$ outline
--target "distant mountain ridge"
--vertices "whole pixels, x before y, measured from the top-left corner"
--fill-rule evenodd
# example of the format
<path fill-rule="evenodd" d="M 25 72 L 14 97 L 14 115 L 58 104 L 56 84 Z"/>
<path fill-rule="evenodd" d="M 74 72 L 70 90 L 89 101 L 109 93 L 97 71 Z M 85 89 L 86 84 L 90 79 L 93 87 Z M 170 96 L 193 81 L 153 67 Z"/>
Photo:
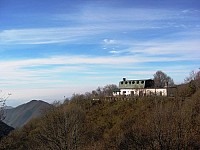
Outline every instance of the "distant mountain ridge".
<path fill-rule="evenodd" d="M 5 118 L 4 122 L 10 126 L 15 128 L 22 127 L 24 125 L 33 118 L 39 117 L 42 113 L 42 110 L 46 109 L 51 106 L 50 104 L 41 100 L 33 100 L 29 102 L 18 106 L 18 107 L 10 109 L 6 109 L 5 114 L 6 118 Z"/>

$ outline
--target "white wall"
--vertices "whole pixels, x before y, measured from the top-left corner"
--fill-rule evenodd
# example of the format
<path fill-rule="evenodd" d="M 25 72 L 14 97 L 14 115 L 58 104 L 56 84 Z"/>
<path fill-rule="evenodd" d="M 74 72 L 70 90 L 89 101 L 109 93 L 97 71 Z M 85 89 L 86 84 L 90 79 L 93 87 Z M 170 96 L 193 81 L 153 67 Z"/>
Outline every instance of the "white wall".
<path fill-rule="evenodd" d="M 162 96 L 167 96 L 167 89 L 165 88 L 161 88 L 159 89 L 120 89 L 120 92 L 114 93 L 113 92 L 113 96 L 122 95 L 133 95 L 137 96 L 142 95 L 156 95 L 154 94 Z"/>

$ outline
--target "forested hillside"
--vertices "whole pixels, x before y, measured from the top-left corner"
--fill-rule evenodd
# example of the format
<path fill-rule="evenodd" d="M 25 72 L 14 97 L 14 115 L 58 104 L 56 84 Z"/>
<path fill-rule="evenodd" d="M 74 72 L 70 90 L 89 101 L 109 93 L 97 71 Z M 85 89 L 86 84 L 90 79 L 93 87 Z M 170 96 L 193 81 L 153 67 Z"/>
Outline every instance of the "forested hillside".
<path fill-rule="evenodd" d="M 191 97 L 182 97 L 180 96 L 172 98 L 166 97 L 138 97 L 130 101 L 102 101 L 104 100 L 95 101 L 91 100 L 92 93 L 87 93 L 83 95 L 74 95 L 69 102 L 67 99 L 63 104 L 58 104 L 46 111 L 43 117 L 33 120 L 22 128 L 15 131 L 1 141 L 0 149 L 11 150 L 17 149 L 21 150 L 26 149 L 55 149 L 53 150 L 62 149 L 92 149 L 100 150 L 107 149 L 165 149 L 200 149 L 200 100 L 199 102 L 200 93 L 199 88 Z"/>
<path fill-rule="evenodd" d="M 83 94 L 74 94 L 71 99 L 67 99 L 62 103 L 56 103 L 51 107 L 44 111 L 42 117 L 33 119 L 22 128 L 15 130 L 5 137 L 0 141 L 0 149 L 5 150 L 26 150 L 24 149 L 34 150 L 105 150 L 109 149 L 116 150 L 123 150 L 146 149 L 154 150 L 173 149 L 200 149 L 200 92 L 199 75 L 198 78 L 193 78 L 181 85 L 177 86 L 176 93 L 173 97 L 152 96 L 136 97 L 132 97 L 131 100 L 126 98 L 118 100 L 109 101 L 105 98 L 112 93 L 112 89 L 116 87 L 115 85 L 108 85 L 103 88 L 97 88 L 97 90 Z"/>

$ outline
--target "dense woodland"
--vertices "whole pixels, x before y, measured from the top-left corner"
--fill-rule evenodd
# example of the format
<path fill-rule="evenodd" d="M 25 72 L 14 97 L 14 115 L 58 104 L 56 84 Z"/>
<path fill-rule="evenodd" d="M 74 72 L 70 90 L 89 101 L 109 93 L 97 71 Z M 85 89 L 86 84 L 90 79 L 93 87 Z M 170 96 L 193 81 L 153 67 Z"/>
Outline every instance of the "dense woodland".
<path fill-rule="evenodd" d="M 161 97 L 157 96 L 139 97 L 135 97 L 130 100 L 108 101 L 104 100 L 104 97 L 110 95 L 114 85 L 108 85 L 102 88 L 83 94 L 74 94 L 70 100 L 66 99 L 63 103 L 54 103 L 54 106 L 47 110 L 44 110 L 44 114 L 42 117 L 32 120 L 22 128 L 13 131 L 7 136 L 0 140 L 0 149 L 5 150 L 104 150 L 110 149 L 114 150 L 155 149 L 200 149 L 200 94 L 199 73 L 194 73 L 194 77 L 192 74 L 186 79 L 185 84 L 177 87 L 176 95 L 173 97 Z M 93 100 L 94 96 L 99 98 L 101 100 Z"/>

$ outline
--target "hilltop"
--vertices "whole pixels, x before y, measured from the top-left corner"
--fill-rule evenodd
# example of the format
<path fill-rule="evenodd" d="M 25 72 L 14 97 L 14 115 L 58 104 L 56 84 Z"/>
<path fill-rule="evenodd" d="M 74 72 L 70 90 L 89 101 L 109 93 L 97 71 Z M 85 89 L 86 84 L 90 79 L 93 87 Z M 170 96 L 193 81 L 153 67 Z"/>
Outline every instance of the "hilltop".
<path fill-rule="evenodd" d="M 13 132 L 3 140 L 1 141 L 0 146 L 1 149 L 18 149 L 18 145 L 20 145 L 22 149 L 45 149 L 68 149 L 87 150 L 94 149 L 98 150 L 109 149 L 115 150 L 122 149 L 200 149 L 200 109 L 199 99 L 200 95 L 200 89 L 197 89 L 194 94 L 187 98 L 183 96 L 169 97 L 154 96 L 142 97 L 138 97 L 132 100 L 107 101 L 103 100 L 104 96 L 102 94 L 99 100 L 92 100 L 93 93 L 97 94 L 98 90 L 91 93 L 79 94 L 74 95 L 69 101 L 67 100 L 62 104 L 57 104 L 46 111 L 41 118 L 33 119 L 22 128 Z M 11 143 L 6 141 L 14 141 Z"/>
<path fill-rule="evenodd" d="M 18 106 L 19 107 L 8 109 L 6 109 L 5 114 L 6 117 L 4 121 L 7 124 L 15 128 L 21 127 L 31 120 L 33 118 L 39 117 L 44 109 L 46 109 L 51 106 L 51 105 L 46 102 L 39 100 L 33 100 L 29 102 Z"/>
<path fill-rule="evenodd" d="M 41 117 L 32 119 L 21 128 L 17 129 L 4 138 L 0 142 L 0 149 L 5 150 L 29 149 L 30 150 L 41 149 L 46 150 L 53 149 L 68 150 L 66 149 L 87 150 L 105 150 L 109 149 L 116 150 L 143 149 L 155 150 L 170 149 L 200 149 L 200 84 L 198 79 L 190 80 L 184 84 L 177 86 L 174 96 L 148 95 L 144 96 L 134 96 L 128 99 L 126 95 L 122 95 L 119 100 L 113 99 L 109 99 L 115 85 L 108 85 L 102 88 L 98 88 L 90 92 L 83 94 L 74 94 L 69 101 L 67 98 L 63 103 L 57 103 L 53 105 L 47 110 L 43 112 Z M 38 103 L 34 101 L 30 103 Z"/>

